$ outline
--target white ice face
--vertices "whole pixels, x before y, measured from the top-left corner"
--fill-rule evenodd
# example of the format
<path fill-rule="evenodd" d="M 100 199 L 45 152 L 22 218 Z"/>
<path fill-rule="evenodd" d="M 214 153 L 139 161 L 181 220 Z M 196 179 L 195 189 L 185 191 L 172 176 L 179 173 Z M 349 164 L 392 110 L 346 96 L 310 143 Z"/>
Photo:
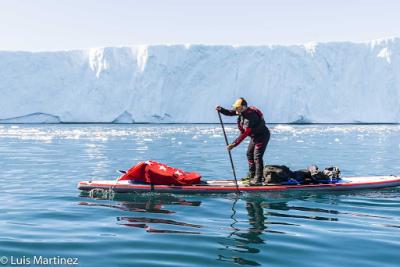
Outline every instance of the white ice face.
<path fill-rule="evenodd" d="M 193 45 L 122 47 L 69 51 L 32 53 L 24 52 L 0 52 L 0 118 L 1 122 L 110 122 L 121 123 L 144 122 L 219 122 L 214 107 L 218 104 L 229 106 L 239 97 L 244 97 L 250 105 L 255 105 L 263 111 L 267 122 L 332 122 L 336 123 L 355 122 L 400 122 L 400 39 L 394 38 L 363 43 L 316 43 L 288 46 L 215 46 Z M 226 117 L 226 121 L 235 119 Z"/>

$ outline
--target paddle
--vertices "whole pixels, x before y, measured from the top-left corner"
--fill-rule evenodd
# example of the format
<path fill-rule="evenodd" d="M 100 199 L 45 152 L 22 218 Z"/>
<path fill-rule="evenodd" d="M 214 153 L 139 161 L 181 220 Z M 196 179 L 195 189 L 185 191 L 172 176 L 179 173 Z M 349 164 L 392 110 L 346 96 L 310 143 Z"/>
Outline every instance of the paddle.
<path fill-rule="evenodd" d="M 231 152 L 229 149 L 228 152 L 231 164 L 232 169 L 235 182 L 237 193 L 240 194 L 240 191 L 238 185 L 236 174 L 232 157 Z M 225 130 L 223 121 L 222 120 L 221 116 L 220 111 L 217 111 L 218 113 L 219 118 L 220 122 L 223 132 L 226 144 L 227 147 L 229 144 Z"/>

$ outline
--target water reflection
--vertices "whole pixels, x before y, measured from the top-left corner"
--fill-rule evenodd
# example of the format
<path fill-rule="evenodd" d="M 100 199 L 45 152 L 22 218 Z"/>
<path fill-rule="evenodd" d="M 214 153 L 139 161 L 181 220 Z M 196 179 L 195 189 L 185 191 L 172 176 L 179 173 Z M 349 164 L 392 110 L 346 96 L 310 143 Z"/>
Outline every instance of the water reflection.
<path fill-rule="evenodd" d="M 235 199 L 232 205 L 232 213 L 231 217 L 232 221 L 231 227 L 233 231 L 220 243 L 224 247 L 220 249 L 221 253 L 218 255 L 217 260 L 222 261 L 231 262 L 242 265 L 259 266 L 258 262 L 252 260 L 246 259 L 238 253 L 259 253 L 260 249 L 249 246 L 252 244 L 261 244 L 265 242 L 260 236 L 267 227 L 265 226 L 266 218 L 261 203 L 263 201 L 246 201 L 245 203 L 248 216 L 249 226 L 247 229 L 242 229 L 236 226 L 239 222 L 236 218 L 237 206 L 238 199 Z"/>
<path fill-rule="evenodd" d="M 331 222 L 338 221 L 338 214 L 346 214 L 332 209 L 324 209 L 320 207 L 307 207 L 307 203 L 314 203 L 315 200 L 301 200 L 293 201 L 293 198 L 287 198 L 241 197 L 234 198 L 228 206 L 220 209 L 225 210 L 230 207 L 230 212 L 224 213 L 217 218 L 203 218 L 203 223 L 194 223 L 186 222 L 194 218 L 194 214 L 207 214 L 206 208 L 222 199 L 211 197 L 200 197 L 201 201 L 188 197 L 184 198 L 180 196 L 169 195 L 115 194 L 110 200 L 108 195 L 106 202 L 97 196 L 93 201 L 81 201 L 80 205 L 99 207 L 106 207 L 131 212 L 133 215 L 116 216 L 116 223 L 121 226 L 134 229 L 142 229 L 149 233 L 166 234 L 187 234 L 211 236 L 220 236 L 217 241 L 221 246 L 216 254 L 216 260 L 243 265 L 256 266 L 262 265 L 253 258 L 261 252 L 271 235 L 296 235 L 297 227 L 302 226 L 304 220 L 315 220 Z M 183 206 L 198 207 L 198 211 L 188 210 Z M 227 228 L 226 222 L 229 222 L 229 231 L 220 231 Z M 177 217 L 187 218 L 187 221 L 177 220 Z M 153 214 L 152 218 L 144 215 L 144 213 Z M 141 216 L 134 215 L 142 212 Z M 222 221 L 226 225 L 219 225 Z M 208 221 L 216 223 L 204 223 Z M 87 198 L 88 195 L 81 195 Z M 222 200 L 226 203 L 226 198 Z M 304 205 L 299 205 L 303 201 Z"/>
<path fill-rule="evenodd" d="M 297 227 L 301 226 L 300 224 L 290 223 L 286 221 L 269 221 L 268 219 L 273 220 L 287 218 L 332 221 L 337 221 L 337 218 L 329 216 L 329 214 L 337 215 L 339 211 L 331 210 L 326 210 L 318 208 L 312 208 L 296 206 L 289 206 L 288 201 L 276 202 L 271 202 L 271 199 L 257 198 L 247 198 L 243 199 L 247 213 L 247 228 L 235 226 L 240 222 L 236 219 L 237 207 L 237 199 L 234 200 L 232 206 L 232 213 L 231 217 L 232 221 L 231 227 L 232 231 L 221 243 L 224 247 L 220 249 L 221 253 L 216 257 L 220 261 L 225 261 L 243 265 L 258 266 L 262 265 L 256 261 L 246 258 L 246 254 L 256 254 L 261 252 L 259 247 L 267 241 L 269 234 L 279 234 L 288 235 L 288 232 L 281 231 L 270 229 L 274 225 L 282 225 L 286 227 Z M 305 214 L 310 213 L 324 213 L 328 216 L 300 215 L 292 214 L 292 211 L 301 211 Z"/>
<path fill-rule="evenodd" d="M 201 228 L 201 225 L 191 224 L 172 220 L 160 219 L 156 218 L 134 217 L 117 217 L 117 219 L 120 223 L 118 224 L 125 226 L 131 227 L 142 228 L 146 230 L 146 232 L 153 233 L 158 233 L 181 234 L 200 234 L 200 232 L 190 231 L 177 230 L 161 229 L 157 229 L 151 226 L 153 224 L 159 224 L 179 226 L 186 227 L 197 228 Z"/>
<path fill-rule="evenodd" d="M 118 194 L 113 196 L 113 202 L 117 201 L 117 204 L 106 204 L 94 202 L 80 202 L 79 205 L 93 206 L 98 207 L 107 207 L 117 209 L 124 211 L 135 212 L 166 214 L 172 214 L 176 212 L 163 207 L 170 205 L 195 206 L 200 206 L 201 202 L 199 201 L 187 201 L 183 199 L 168 195 L 158 196 L 135 195 L 125 194 Z M 154 225 L 160 225 L 184 227 L 195 228 L 200 228 L 203 226 L 173 220 L 169 219 L 155 218 L 124 216 L 118 216 L 116 218 L 119 225 L 128 227 L 141 228 L 150 233 L 189 234 L 200 234 L 200 232 L 194 231 L 188 231 L 169 229 L 159 229 L 152 226 Z M 90 195 L 83 193 L 81 197 L 90 197 Z M 96 198 L 101 200 L 101 196 L 97 195 Z M 106 194 L 106 199 L 110 200 L 108 194 Z"/>

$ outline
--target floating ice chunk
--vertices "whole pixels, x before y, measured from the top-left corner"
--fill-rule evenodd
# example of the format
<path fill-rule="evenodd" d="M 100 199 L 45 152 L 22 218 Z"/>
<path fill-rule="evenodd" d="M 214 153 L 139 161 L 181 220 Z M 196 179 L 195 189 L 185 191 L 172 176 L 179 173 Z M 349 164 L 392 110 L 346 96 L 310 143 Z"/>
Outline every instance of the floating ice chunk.
<path fill-rule="evenodd" d="M 278 125 L 272 129 L 276 131 L 289 132 L 294 131 L 295 129 L 294 127 L 287 125 Z"/>
<path fill-rule="evenodd" d="M 132 114 L 128 112 L 126 110 L 121 114 L 118 117 L 112 121 L 112 123 L 126 124 L 130 124 L 135 122 L 136 121 L 132 118 Z"/>
<path fill-rule="evenodd" d="M 96 148 L 96 144 L 86 144 L 87 147 L 92 148 Z"/>

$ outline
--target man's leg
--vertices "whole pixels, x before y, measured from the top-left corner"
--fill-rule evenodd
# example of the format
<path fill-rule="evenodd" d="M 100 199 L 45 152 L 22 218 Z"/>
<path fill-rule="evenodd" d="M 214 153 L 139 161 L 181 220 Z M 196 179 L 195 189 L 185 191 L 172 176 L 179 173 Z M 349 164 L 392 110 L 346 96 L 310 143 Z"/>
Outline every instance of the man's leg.
<path fill-rule="evenodd" d="M 257 183 L 262 183 L 264 165 L 263 160 L 263 156 L 265 152 L 267 145 L 269 141 L 269 135 L 267 135 L 264 139 L 260 140 L 257 140 L 257 143 L 255 143 L 254 155 L 255 173 L 255 177 L 254 182 Z"/>
<path fill-rule="evenodd" d="M 254 178 L 255 174 L 255 169 L 254 154 L 255 144 L 253 141 L 253 139 L 251 139 L 249 144 L 248 146 L 247 153 L 247 157 L 249 169 L 248 177 L 251 179 Z"/>
<path fill-rule="evenodd" d="M 262 181 L 264 164 L 263 161 L 263 156 L 266 149 L 267 143 L 267 142 L 263 141 L 265 142 L 258 142 L 255 146 L 254 156 L 255 166 L 255 176 L 260 183 Z"/>

